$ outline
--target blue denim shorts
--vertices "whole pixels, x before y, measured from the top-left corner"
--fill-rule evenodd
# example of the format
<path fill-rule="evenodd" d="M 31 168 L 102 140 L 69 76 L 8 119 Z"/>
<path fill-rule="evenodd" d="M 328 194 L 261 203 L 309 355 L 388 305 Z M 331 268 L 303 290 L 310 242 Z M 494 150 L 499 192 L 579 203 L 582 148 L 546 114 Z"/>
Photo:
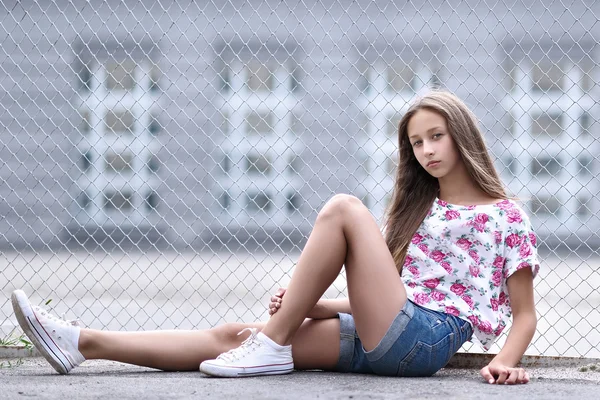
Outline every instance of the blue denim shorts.
<path fill-rule="evenodd" d="M 471 324 L 467 321 L 446 313 L 431 310 L 420 306 L 408 300 L 403 308 L 393 321 L 390 327 L 378 345 L 371 351 L 365 351 L 356 330 L 353 318 L 350 314 L 339 313 L 341 335 L 339 360 L 335 370 L 341 372 L 366 373 L 388 376 L 431 376 L 446 365 L 450 359 L 473 334 Z"/>

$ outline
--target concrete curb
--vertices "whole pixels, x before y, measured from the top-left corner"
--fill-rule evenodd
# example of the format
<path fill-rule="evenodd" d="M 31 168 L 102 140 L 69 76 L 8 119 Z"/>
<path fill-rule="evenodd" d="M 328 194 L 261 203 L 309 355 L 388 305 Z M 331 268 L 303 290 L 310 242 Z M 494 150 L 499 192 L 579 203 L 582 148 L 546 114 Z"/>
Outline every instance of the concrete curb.
<path fill-rule="evenodd" d="M 24 346 L 0 346 L 0 359 L 16 358 L 33 357 L 39 357 L 42 355 L 34 348 L 28 348 Z"/>
<path fill-rule="evenodd" d="M 566 367 L 574 367 L 592 364 L 600 364 L 600 359 L 596 358 L 574 357 L 550 356 L 534 356 L 526 355 L 521 358 L 520 366 L 525 368 Z M 477 353 L 456 353 L 451 359 L 445 368 L 481 368 L 489 363 L 495 356 L 495 354 Z"/>
<path fill-rule="evenodd" d="M 565 367 L 577 367 L 592 364 L 596 364 L 600 365 L 600 359 L 596 358 L 574 357 L 540 356 L 531 356 L 525 355 L 521 360 L 521 366 L 526 368 Z M 476 353 L 458 353 L 454 355 L 445 368 L 455 368 L 478 369 L 488 364 L 496 354 Z M 0 359 L 34 357 L 41 357 L 41 354 L 35 348 L 28 348 L 24 346 L 0 346 Z"/>

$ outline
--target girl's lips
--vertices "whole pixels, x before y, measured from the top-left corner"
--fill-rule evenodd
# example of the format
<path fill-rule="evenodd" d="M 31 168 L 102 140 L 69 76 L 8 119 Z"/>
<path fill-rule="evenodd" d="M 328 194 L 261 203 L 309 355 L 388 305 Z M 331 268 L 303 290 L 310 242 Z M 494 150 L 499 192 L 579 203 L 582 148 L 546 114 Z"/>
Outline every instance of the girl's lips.
<path fill-rule="evenodd" d="M 429 167 L 435 167 L 439 165 L 440 163 L 440 161 L 432 161 L 434 162 L 430 162 L 426 165 Z"/>

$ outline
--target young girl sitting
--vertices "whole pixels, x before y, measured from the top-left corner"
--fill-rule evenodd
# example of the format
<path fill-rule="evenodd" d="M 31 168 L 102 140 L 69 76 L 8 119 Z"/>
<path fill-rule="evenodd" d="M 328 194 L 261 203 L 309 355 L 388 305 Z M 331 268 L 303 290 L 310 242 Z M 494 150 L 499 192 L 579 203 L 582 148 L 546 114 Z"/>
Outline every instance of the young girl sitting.
<path fill-rule="evenodd" d="M 12 301 L 19 324 L 41 353 L 59 373 L 67 373 L 86 359 L 106 359 L 166 370 L 199 370 L 209 375 L 229 377 L 251 376 L 290 373 L 294 368 L 400 376 L 430 376 L 443 367 L 465 342 L 471 339 L 487 350 L 503 331 L 512 313 L 512 327 L 503 348 L 480 372 L 487 382 L 500 384 L 528 383 L 528 374 L 517 366 L 537 328 L 532 282 L 539 268 L 535 247 L 536 239 L 527 216 L 517 204 L 508 198 L 489 155 L 473 114 L 460 99 L 448 92 L 434 91 L 418 99 L 399 122 L 399 166 L 382 233 L 371 213 L 355 196 L 337 194 L 320 210 L 310 236 L 295 268 L 288 288 L 273 296 L 269 308 L 271 317 L 267 323 L 229 323 L 204 331 L 111 332 L 82 328 L 58 319 L 30 303 L 22 290 L 14 291 Z M 345 267 L 349 297 L 345 299 L 319 299 L 341 271 Z"/>

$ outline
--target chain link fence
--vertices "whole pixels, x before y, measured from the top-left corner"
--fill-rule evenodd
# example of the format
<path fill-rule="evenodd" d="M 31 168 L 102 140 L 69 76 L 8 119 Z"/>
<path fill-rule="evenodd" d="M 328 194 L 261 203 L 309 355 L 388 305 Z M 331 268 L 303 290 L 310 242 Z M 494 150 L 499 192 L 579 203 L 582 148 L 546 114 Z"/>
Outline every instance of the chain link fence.
<path fill-rule="evenodd" d="M 542 270 L 536 282 L 536 300 L 540 319 L 537 334 L 527 354 L 600 357 L 600 303 L 598 235 L 600 205 L 598 100 L 600 96 L 598 1 L 572 3 L 514 0 L 499 2 L 430 0 L 425 2 L 357 1 L 89 1 L 77 0 L 27 1 L 6 0 L 0 6 L 0 291 L 0 337 L 12 333 L 15 322 L 8 298 L 14 288 L 24 288 L 38 304 L 51 300 L 56 312 L 79 317 L 86 326 L 105 329 L 207 328 L 226 321 L 252 321 L 266 319 L 268 295 L 287 282 L 320 207 L 335 193 L 351 193 L 361 198 L 380 222 L 390 195 L 397 158 L 396 124 L 413 98 L 429 88 L 446 87 L 464 99 L 476 112 L 505 183 L 529 211 L 540 240 Z M 346 294 L 342 277 L 326 293 L 330 298 Z"/>

